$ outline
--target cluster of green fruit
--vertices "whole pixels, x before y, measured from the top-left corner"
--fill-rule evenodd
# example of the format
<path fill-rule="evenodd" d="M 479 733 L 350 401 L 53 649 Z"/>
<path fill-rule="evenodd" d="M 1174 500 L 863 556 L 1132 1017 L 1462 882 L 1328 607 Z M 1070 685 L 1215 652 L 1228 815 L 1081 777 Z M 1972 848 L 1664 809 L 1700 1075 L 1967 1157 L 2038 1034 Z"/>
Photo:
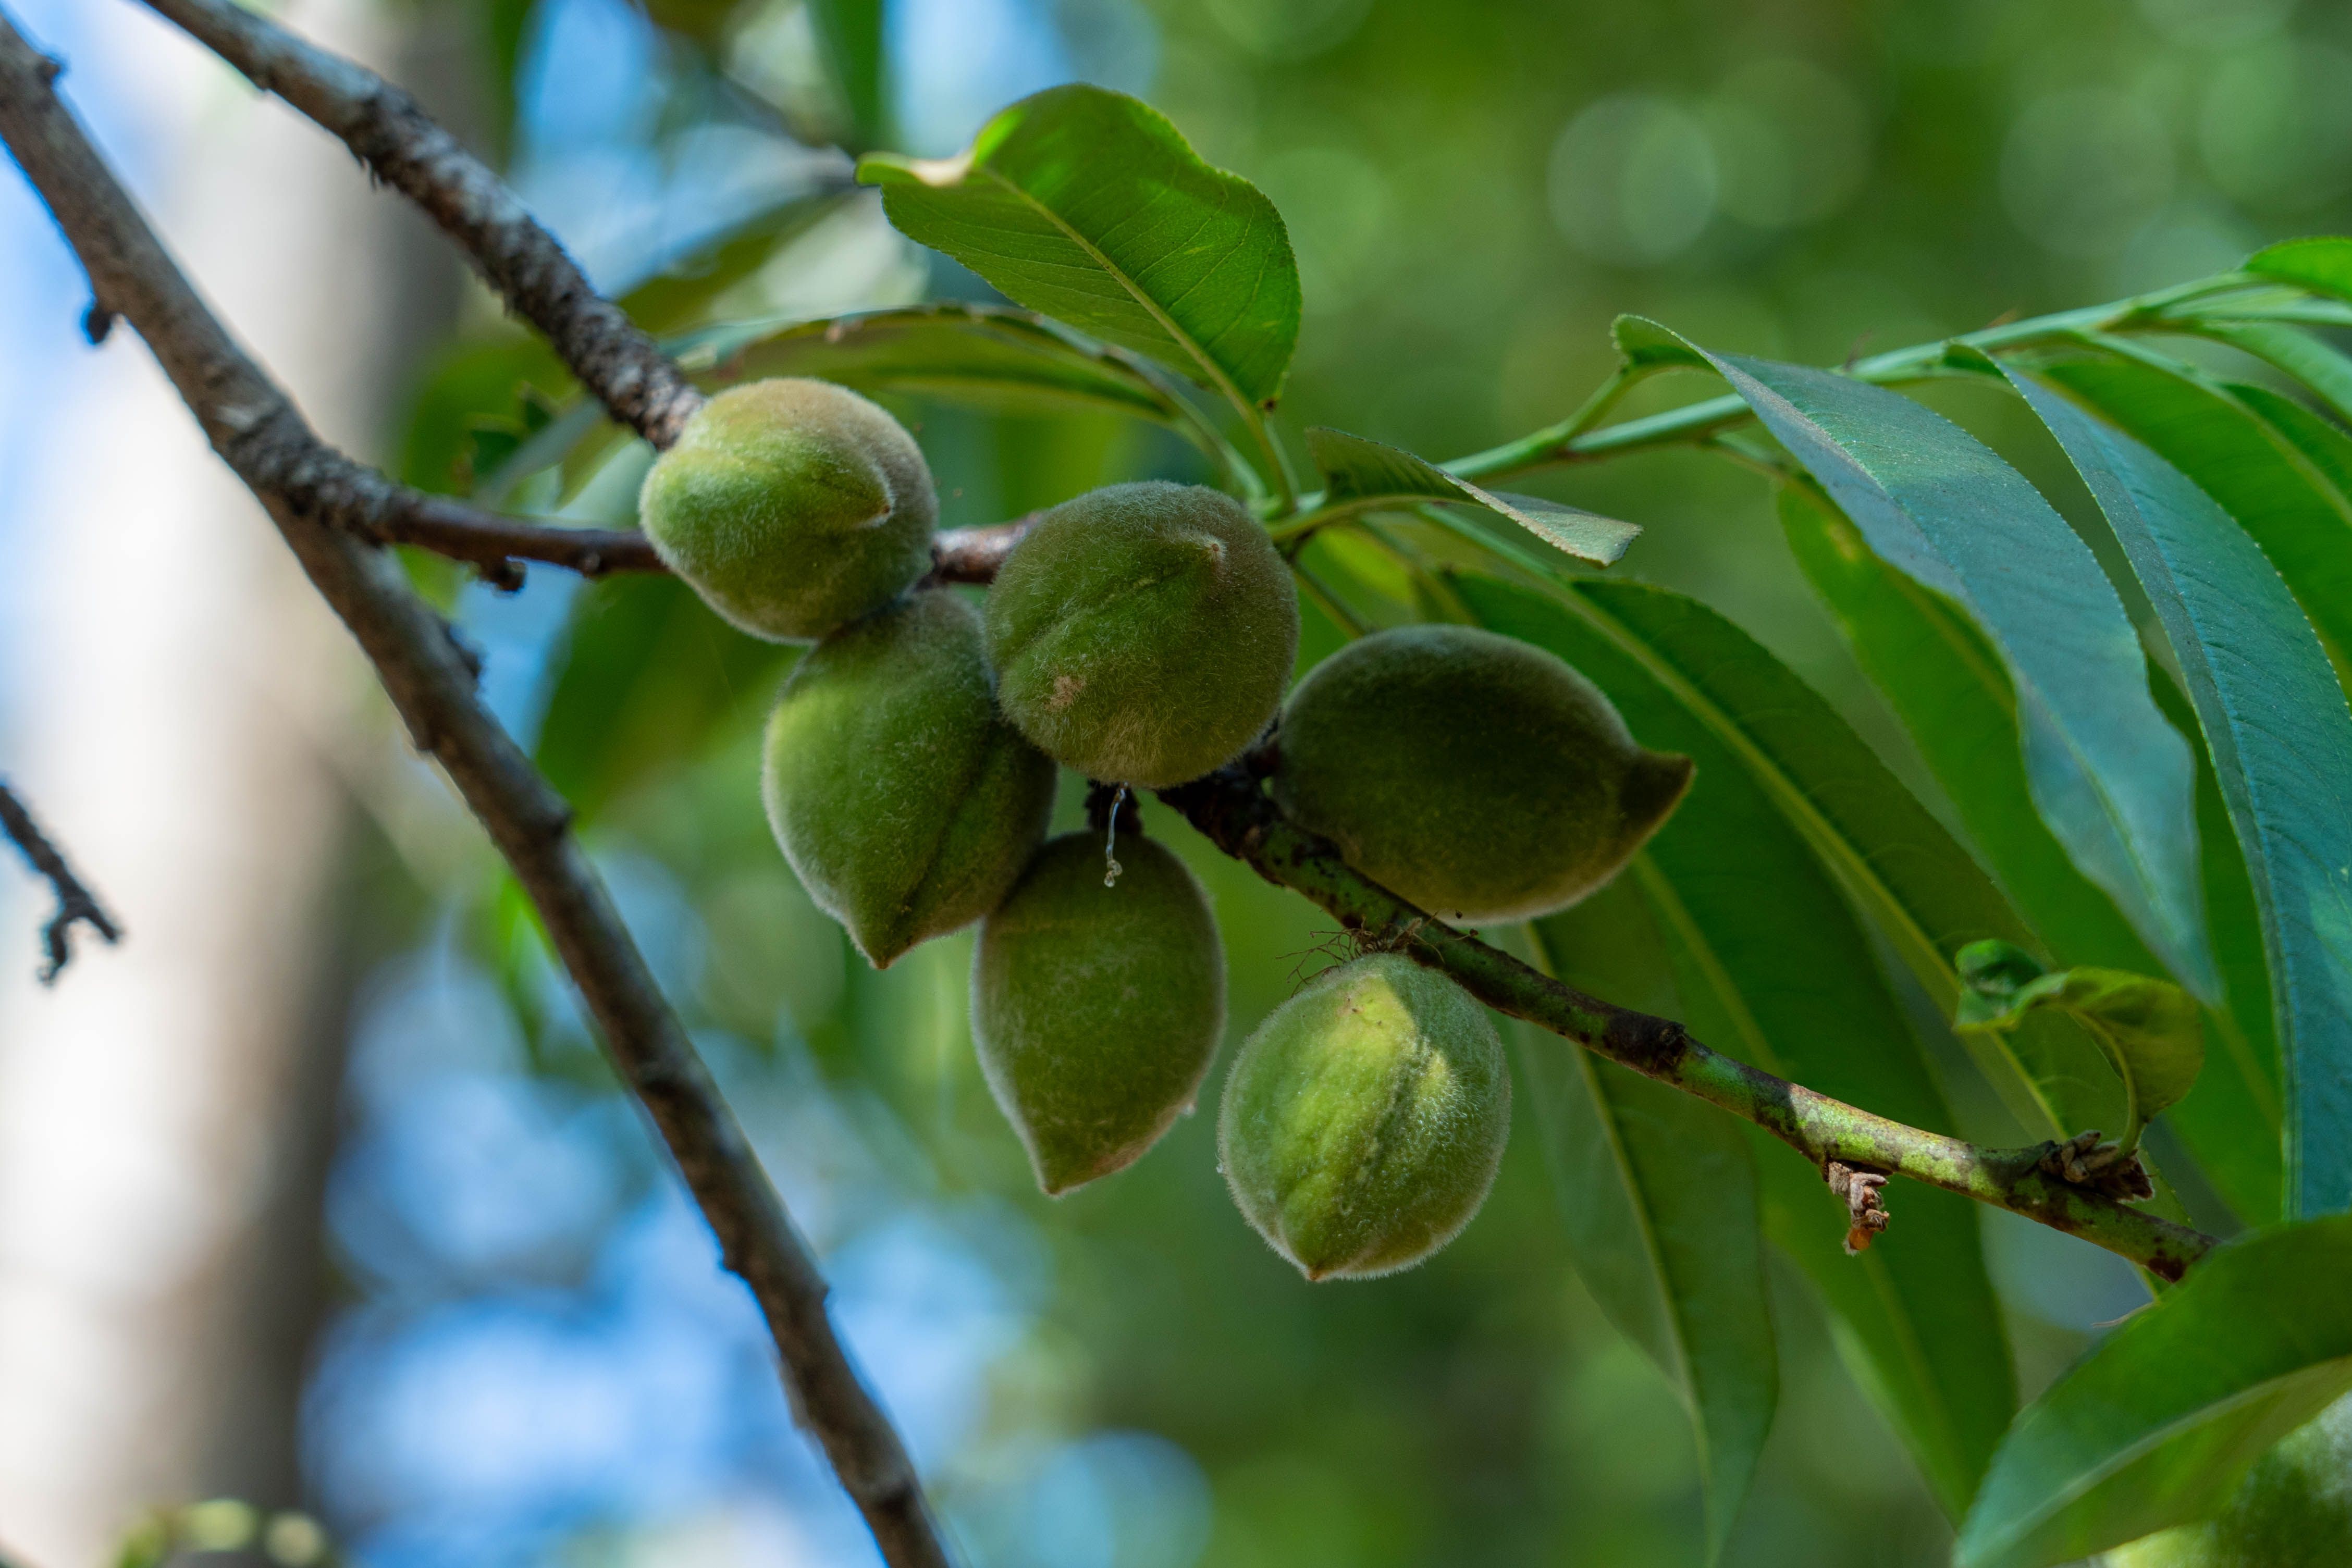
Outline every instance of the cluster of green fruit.
<path fill-rule="evenodd" d="M 765 805 L 784 854 L 811 894 L 878 967 L 928 939 L 981 921 L 971 997 L 980 1065 L 1047 1192 L 1058 1194 L 1131 1164 L 1194 1102 L 1225 1024 L 1223 951 L 1203 891 L 1176 856 L 1149 839 L 1045 838 L 1058 763 L 1102 783 L 1167 789 L 1230 764 L 1281 718 L 1270 784 L 1278 805 L 1369 877 L 1433 914 L 1472 922 L 1525 918 L 1563 908 L 1612 875 L 1674 807 L 1691 778 L 1688 759 L 1643 752 L 1599 690 L 1552 655 L 1483 631 L 1423 625 L 1366 637 L 1318 665 L 1283 703 L 1297 658 L 1299 614 L 1289 570 L 1254 517 L 1220 492 L 1160 482 L 1111 486 L 1040 515 L 1005 559 L 979 614 L 952 590 L 926 583 L 938 498 L 919 448 L 886 411 L 831 383 L 777 379 L 714 397 L 647 476 L 642 523 L 663 559 L 723 617 L 758 636 L 815 641 L 785 685 L 766 734 Z M 1270 1243 L 1310 1277 L 1381 1274 L 1419 1261 L 1465 1225 L 1490 1186 L 1508 1126 L 1509 1075 L 1486 1011 L 1449 978 L 1378 952 L 1326 972 L 1264 1020 L 1232 1069 L 1219 1124 L 1223 1166 L 1239 1207 Z"/>

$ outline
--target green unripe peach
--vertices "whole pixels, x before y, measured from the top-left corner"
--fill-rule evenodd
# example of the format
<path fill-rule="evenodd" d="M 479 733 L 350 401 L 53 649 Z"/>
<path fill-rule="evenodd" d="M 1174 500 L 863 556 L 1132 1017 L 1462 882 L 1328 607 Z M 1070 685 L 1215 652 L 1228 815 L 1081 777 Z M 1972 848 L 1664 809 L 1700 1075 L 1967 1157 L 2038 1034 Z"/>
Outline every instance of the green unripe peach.
<path fill-rule="evenodd" d="M 1099 489 L 1045 512 L 1005 560 L 987 600 L 988 646 L 1001 679 L 1001 700 L 1010 719 L 1046 753 L 1091 779 L 1157 789 L 1194 779 L 1234 758 L 1257 737 L 1278 706 L 1294 665 L 1298 635 L 1297 595 L 1286 568 L 1257 522 L 1233 498 L 1205 488 L 1150 481 Z"/>
<path fill-rule="evenodd" d="M 1175 855 L 1150 839 L 1122 835 L 1115 849 L 1121 871 L 1114 885 L 1106 886 L 1105 842 L 1086 832 L 1055 839 L 1038 852 L 1010 895 L 982 923 L 973 972 L 972 1024 L 980 1064 L 997 1102 L 1022 1139 L 1042 1188 L 1054 1196 L 1122 1168 L 1142 1155 L 1194 1101 L 1218 1044 L 1224 1019 L 1224 964 L 1215 924 L 1201 887 Z"/>
<path fill-rule="evenodd" d="M 2209 1521 L 2169 1530 L 2106 1554 L 2108 1568 L 2339 1568 L 2352 1562 L 2352 1398 L 2347 1398 L 2289 1435 L 2255 1464 L 2221 1514 Z"/>
<path fill-rule="evenodd" d="M 787 377 L 748 383 L 717 394 L 691 417 L 676 444 L 650 467 L 640 496 L 640 523 L 661 559 L 722 617 L 754 635 L 780 641 L 815 639 L 887 603 L 928 571 L 938 500 L 929 469 L 912 437 L 885 411 L 856 393 L 828 382 Z"/>
<path fill-rule="evenodd" d="M 1507 1136 L 1511 1088 L 1500 1041 L 1483 1008 L 1454 982 L 1395 955 L 1375 955 L 1328 970 L 1265 1019 L 1240 1051 L 1225 1086 L 1219 1125 L 1222 1166 L 1238 1207 L 1261 1235 L 1309 1279 L 1377 1276 L 1410 1267 L 1442 1248 L 1473 1218 L 1491 1187 Z"/>
<path fill-rule="evenodd" d="M 833 633 L 803 658 L 783 690 L 767 729 L 763 791 L 770 821 L 786 857 L 817 904 L 842 922 L 869 961 L 883 967 L 919 943 L 978 920 L 1003 898 L 1045 833 L 1055 791 L 1054 767 L 997 715 L 977 614 L 950 591 L 923 591 Z"/>
<path fill-rule="evenodd" d="M 1432 914 L 1472 923 L 1531 918 L 1564 909 L 1612 877 L 1674 810 L 1694 774 L 1688 758 L 1644 751 L 1602 692 L 1551 653 L 1479 629 L 1429 623 L 1385 632 L 1356 641 L 1313 669 L 1288 699 L 1280 727 L 1273 796 L 1293 821 L 1333 841 L 1354 869 Z"/>

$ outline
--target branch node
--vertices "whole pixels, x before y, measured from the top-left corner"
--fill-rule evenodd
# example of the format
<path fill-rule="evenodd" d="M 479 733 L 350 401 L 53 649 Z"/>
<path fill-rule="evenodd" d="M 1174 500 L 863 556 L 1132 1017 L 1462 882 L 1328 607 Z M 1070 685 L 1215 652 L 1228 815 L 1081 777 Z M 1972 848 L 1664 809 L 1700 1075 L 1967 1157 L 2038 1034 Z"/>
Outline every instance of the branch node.
<path fill-rule="evenodd" d="M 2119 1200 L 2145 1199 L 2153 1196 L 2152 1181 L 2136 1151 L 2127 1152 L 2116 1144 L 2102 1144 L 2102 1132 L 2092 1128 L 2063 1142 L 2049 1142 L 2042 1145 L 2035 1166 L 2045 1175 L 2076 1186 L 2085 1186 Z"/>
<path fill-rule="evenodd" d="M 51 87 L 64 74 L 67 68 L 65 61 L 60 57 L 43 55 L 39 57 L 35 67 L 35 73 L 43 87 Z"/>
<path fill-rule="evenodd" d="M 94 299 L 84 314 L 81 324 L 86 340 L 93 347 L 100 345 L 107 340 L 117 319 L 114 313 L 101 303 Z"/>
<path fill-rule="evenodd" d="M 1822 1174 L 1832 1192 L 1846 1203 L 1851 1222 L 1843 1242 L 1845 1252 L 1851 1257 L 1867 1249 L 1879 1232 L 1885 1230 L 1891 1218 L 1882 1205 L 1881 1192 L 1889 1178 L 1885 1171 L 1831 1159 L 1824 1162 Z"/>

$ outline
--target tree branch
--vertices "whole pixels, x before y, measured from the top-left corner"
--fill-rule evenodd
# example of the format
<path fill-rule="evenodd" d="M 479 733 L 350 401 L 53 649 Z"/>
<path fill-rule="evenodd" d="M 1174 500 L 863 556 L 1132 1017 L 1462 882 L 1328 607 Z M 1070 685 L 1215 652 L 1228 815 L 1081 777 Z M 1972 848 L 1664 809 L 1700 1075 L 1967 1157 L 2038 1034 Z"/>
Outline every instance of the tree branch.
<path fill-rule="evenodd" d="M 0 779 L 0 831 L 16 844 L 37 873 L 50 883 L 58 902 L 58 910 L 43 929 L 43 943 L 47 961 L 37 973 L 42 985 L 51 984 L 70 960 L 70 930 L 77 922 L 89 925 L 110 946 L 120 940 L 121 929 L 71 868 L 62 854 L 44 834 L 21 800 Z"/>
<path fill-rule="evenodd" d="M 1247 763 L 1237 763 L 1194 782 L 1158 793 L 1223 851 L 1249 864 L 1270 882 L 1297 891 L 1339 918 L 1342 925 L 1451 976 L 1488 1007 L 1557 1033 L 1636 1071 L 1694 1094 L 1771 1132 L 1830 1176 L 1832 1165 L 1898 1174 L 2015 1212 L 2089 1240 L 2169 1279 L 2177 1279 L 2215 1239 L 2051 1174 L 2042 1166 L 2048 1145 L 2016 1150 L 1988 1149 L 1910 1127 L 1830 1098 L 1708 1049 L 1672 1020 L 1635 1012 L 1586 995 L 1411 906 L 1348 867 L 1332 846 L 1284 820 Z"/>
<path fill-rule="evenodd" d="M 901 1439 L 854 1372 L 825 1312 L 826 1285 L 739 1125 L 659 990 L 569 825 L 571 811 L 476 697 L 471 673 L 446 624 L 409 589 L 394 559 L 328 523 L 312 508 L 321 476 L 346 477 L 356 465 L 318 441 L 285 397 L 210 314 L 49 85 L 57 71 L 0 13 L 0 133 L 88 272 L 100 310 L 130 322 L 145 340 L 223 458 L 261 501 L 313 582 L 357 638 L 419 747 L 439 761 L 512 869 L 593 1018 L 618 1072 L 649 1113 L 721 1245 L 725 1263 L 749 1284 L 778 1348 L 798 1417 L 816 1436 L 893 1568 L 945 1568 L 949 1561 Z"/>
<path fill-rule="evenodd" d="M 362 66 L 317 47 L 233 0 L 145 0 L 150 6 L 222 57 L 262 89 L 273 93 L 345 142 L 374 175 L 412 199 L 462 247 L 510 308 L 538 327 L 583 385 L 620 420 L 661 449 L 670 444 L 704 397 L 643 329 L 593 288 L 574 261 L 495 173 L 424 112 L 408 94 Z"/>

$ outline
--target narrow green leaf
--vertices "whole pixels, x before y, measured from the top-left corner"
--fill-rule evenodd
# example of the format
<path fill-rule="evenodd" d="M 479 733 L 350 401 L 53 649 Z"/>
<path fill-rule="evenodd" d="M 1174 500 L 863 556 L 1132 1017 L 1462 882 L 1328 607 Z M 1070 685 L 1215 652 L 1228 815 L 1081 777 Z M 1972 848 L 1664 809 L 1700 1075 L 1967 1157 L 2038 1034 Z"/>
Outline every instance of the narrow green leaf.
<path fill-rule="evenodd" d="M 1639 527 L 1537 497 L 1487 492 L 1401 448 L 1327 427 L 1314 427 L 1307 431 L 1307 448 L 1326 479 L 1326 508 L 1342 507 L 1352 512 L 1408 508 L 1423 502 L 1470 505 L 1505 517 L 1562 551 L 1600 566 L 1613 564 L 1640 532 Z"/>
<path fill-rule="evenodd" d="M 783 197 L 750 214 L 667 266 L 663 272 L 630 288 L 618 301 L 629 317 L 651 333 L 666 336 L 705 324 L 713 301 L 760 269 L 782 250 L 856 197 L 856 193 L 829 188 Z"/>
<path fill-rule="evenodd" d="M 2345 781 L 2352 777 L 2352 715 L 2315 633 L 2261 549 L 2207 494 L 2157 455 L 2026 376 L 2011 377 L 2067 451 L 2126 550 L 2174 650 L 2250 874 L 2262 920 L 2286 1086 L 2284 1154 L 2290 1217 L 2352 1208 L 2352 821 L 2343 810 Z"/>
<path fill-rule="evenodd" d="M 2352 358 L 2297 327 L 2266 322 L 2209 322 L 2199 323 L 2199 335 L 2224 343 L 2272 365 L 2308 388 L 2341 417 L 2352 418 Z"/>
<path fill-rule="evenodd" d="M 2222 384 L 2222 390 L 2305 459 L 2317 480 L 2337 498 L 2352 497 L 2352 438 L 2342 427 L 2294 400 L 2266 387 L 2233 382 Z"/>
<path fill-rule="evenodd" d="M 1668 328 L 1641 316 L 1623 314 L 1616 317 L 1611 328 L 1612 338 L 1626 367 L 1632 370 L 1674 367 L 1710 369 L 1706 358 Z"/>
<path fill-rule="evenodd" d="M 2034 809 L 2014 737 L 2013 701 L 2005 670 L 1955 606 L 1872 556 L 1853 526 L 1792 487 L 1782 492 L 1783 530 L 1801 568 L 1953 801 L 1975 846 L 2061 967 L 2094 965 L 2147 974 L 2162 967 L 2105 895 L 2075 869 Z M 2215 949 L 2227 982 L 2228 1006 L 2210 1015 L 2220 1050 L 2209 1052 L 2209 1070 L 2173 1117 L 2204 1166 L 2241 1214 L 2255 1224 L 2276 1217 L 2279 1179 L 2276 1100 L 2264 1063 L 2273 1059 L 2267 994 L 2251 896 L 2209 766 L 2200 758 L 2198 789 L 2201 856 Z M 2115 1124 L 2103 1088 L 2082 1074 L 2050 1073 L 2053 1095 L 2070 1084 L 2053 1136 Z M 2047 1126 L 2005 1090 L 2003 1098 L 2037 1134 Z M 2052 1022 L 2084 1048 L 2079 1030 Z M 2035 1024 L 2011 1039 L 2023 1042 Z"/>
<path fill-rule="evenodd" d="M 961 261 L 1013 299 L 1114 343 L 1150 355 L 1221 391 L 1249 414 L 1276 400 L 1296 344 L 1301 310 L 1297 275 L 1287 232 L 1271 202 L 1246 182 L 1202 162 L 1164 116 L 1131 97 L 1083 84 L 1040 92 L 998 113 L 961 156 L 933 162 L 877 152 L 860 161 L 859 178 L 883 188 L 886 213 L 902 232 Z"/>
<path fill-rule="evenodd" d="M 810 10 L 831 75 L 841 92 L 851 120 L 851 132 L 856 146 L 866 149 L 886 144 L 891 136 L 891 109 L 884 0 L 810 0 Z"/>
<path fill-rule="evenodd" d="M 1580 1276 L 1614 1325 L 1645 1352 L 1679 1392 L 1693 1419 L 1701 1461 L 1710 1561 L 1720 1553 L 1750 1482 L 1778 1402 L 1778 1361 L 1761 1259 L 1762 1232 L 1753 1155 L 1736 1122 L 1708 1105 L 1554 1039 L 1528 1033 L 1521 1054 Z M 1664 1016 L 1680 1016 L 1667 956 L 1639 888 L 1622 881 L 1530 929 L 1547 969 L 1568 981 Z"/>
<path fill-rule="evenodd" d="M 1482 624 L 1558 653 L 1608 693 L 1643 744 L 1685 752 L 1698 763 L 1691 793 L 1633 867 L 1666 941 L 1687 1023 L 1709 1043 L 1838 1097 L 1918 1126 L 1948 1130 L 1951 1122 L 1921 1049 L 1838 884 L 1738 751 L 1640 661 L 1559 600 L 1478 575 L 1459 574 L 1454 586 Z M 1845 1212 L 1802 1158 L 1774 1143 L 1759 1156 L 1769 1228 L 1824 1293 L 1870 1390 L 1940 1500 L 1956 1516 L 1965 1506 L 2015 1405 L 2015 1382 L 1998 1302 L 1984 1270 L 1974 1206 L 1952 1194 L 1907 1185 L 1889 1199 L 1895 1222 L 1878 1243 L 1853 1260 L 1840 1254 Z M 1594 582 L 1561 593 L 1601 591 L 1614 610 L 1639 596 L 1688 604 L 1662 590 Z"/>
<path fill-rule="evenodd" d="M 2315 236 L 2277 243 L 2253 254 L 2243 266 L 2246 272 L 2320 293 L 2352 299 L 2352 237 Z"/>
<path fill-rule="evenodd" d="M 1961 1531 L 1955 1554 L 1959 1568 L 2047 1568 L 2218 1511 L 2261 1452 L 2352 1387 L 2352 1217 L 2332 1217 L 2253 1234 L 2213 1252 L 2160 1301 L 2126 1321 L 2022 1413 L 2004 1442 Z"/>
<path fill-rule="evenodd" d="M 2066 360 L 2038 369 L 2037 375 L 2058 383 L 2195 482 L 2262 547 L 2263 553 L 2293 591 L 2340 668 L 2352 651 L 2352 510 L 2308 458 L 2218 385 L 2183 366 L 2174 369 L 2142 357 Z"/>
<path fill-rule="evenodd" d="M 1974 437 L 1918 403 L 1890 391 L 1818 370 L 1731 355 L 1708 356 L 1772 433 L 1805 465 L 1883 559 L 1966 609 L 2000 653 L 2015 694 L 2028 781 L 2040 812 L 2086 876 L 2106 890 L 2167 967 L 2203 998 L 2216 997 L 2219 984 L 2205 936 L 2193 803 L 2194 765 L 2189 748 L 2163 719 L 2148 692 L 2143 653 L 2126 612 L 2087 547 L 2022 476 Z"/>
<path fill-rule="evenodd" d="M 1961 950 L 1958 966 L 1964 986 L 1954 1024 L 1962 1030 L 2012 1032 L 2039 1009 L 2062 1012 L 2074 1019 L 2105 1052 L 2126 1088 L 2126 1123 L 2118 1143 L 2126 1154 L 2135 1150 L 2147 1122 L 2186 1097 L 2203 1063 L 2203 1020 L 2195 999 L 2168 981 L 2107 968 L 2083 967 L 2051 973 L 2021 948 L 1991 939 Z"/>

